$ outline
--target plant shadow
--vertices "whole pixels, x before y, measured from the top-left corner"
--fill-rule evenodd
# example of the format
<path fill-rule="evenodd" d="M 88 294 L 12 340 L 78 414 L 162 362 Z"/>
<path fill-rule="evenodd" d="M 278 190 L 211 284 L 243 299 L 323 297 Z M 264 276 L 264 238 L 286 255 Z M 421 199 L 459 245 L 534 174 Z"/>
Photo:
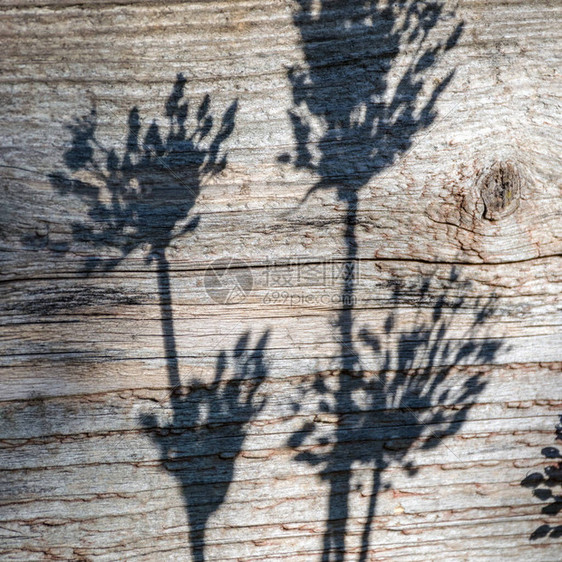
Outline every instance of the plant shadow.
<path fill-rule="evenodd" d="M 321 377 L 302 393 L 317 395 L 322 411 L 338 418 L 335 429 L 327 434 L 319 423 L 308 422 L 289 439 L 289 445 L 297 449 L 296 460 L 320 467 L 322 477 L 329 482 L 329 502 L 322 551 L 323 562 L 345 560 L 352 469 L 355 464 L 364 464 L 372 468 L 371 496 L 362 533 L 359 560 L 366 561 L 370 546 L 370 535 L 384 471 L 391 463 L 398 463 L 412 476 L 416 470 L 411 460 L 414 451 L 438 446 L 444 436 L 456 433 L 465 420 L 473 399 L 484 389 L 485 382 L 480 375 L 469 378 L 461 388 L 452 389 L 447 382 L 452 369 L 464 362 L 491 363 L 502 343 L 481 337 L 479 330 L 493 312 L 492 300 L 466 303 L 463 293 L 469 286 L 452 267 L 448 281 L 439 288 L 433 287 L 431 277 L 423 277 L 413 293 L 420 300 L 419 310 L 428 309 L 423 300 L 433 294 L 430 319 L 420 313 L 409 329 L 397 328 L 399 310 L 410 298 L 396 282 L 391 309 L 382 332 L 374 333 L 368 326 L 356 327 L 354 313 L 359 252 L 357 230 L 360 190 L 392 165 L 412 147 L 417 135 L 436 122 L 436 104 L 453 79 L 454 69 L 439 79 L 430 74 L 444 54 L 456 46 L 465 26 L 441 1 L 402 0 L 398 2 L 351 0 L 298 0 L 293 22 L 300 35 L 304 64 L 290 68 L 287 76 L 292 86 L 293 104 L 289 113 L 296 149 L 279 157 L 281 163 L 308 170 L 318 179 L 301 204 L 315 191 L 333 189 L 338 200 L 344 202 L 343 233 L 345 272 L 335 336 L 339 346 L 337 384 L 329 389 Z M 468 310 L 475 316 L 462 342 L 456 345 L 450 335 L 456 316 Z M 381 364 L 375 377 L 363 368 L 359 343 Z"/>
<path fill-rule="evenodd" d="M 560 460 L 544 468 L 542 472 L 536 472 L 527 476 L 522 480 L 521 485 L 526 488 L 532 489 L 533 496 L 545 504 L 541 510 L 542 514 L 551 518 L 556 518 L 560 521 L 559 516 L 562 511 L 562 453 L 558 447 L 544 447 L 541 452 L 545 460 L 547 459 L 551 460 L 560 459 Z M 531 541 L 547 538 L 548 537 L 554 539 L 562 538 L 562 522 L 551 521 L 539 526 L 529 537 Z M 562 415 L 559 419 L 560 423 L 556 427 L 556 440 L 562 441 Z M 560 494 L 555 492 L 556 488 L 560 489 Z"/>
<path fill-rule="evenodd" d="M 97 111 L 95 107 L 84 117 L 75 119 L 68 127 L 72 137 L 71 146 L 63 155 L 67 171 L 51 173 L 49 177 L 52 187 L 62 195 L 77 198 L 86 203 L 89 219 L 72 222 L 73 241 L 96 251 L 96 255 L 87 258 L 82 274 L 88 275 L 95 270 L 109 271 L 115 268 L 136 249 L 144 251 L 146 264 L 155 263 L 161 313 L 161 321 L 169 381 L 173 389 L 180 386 L 175 332 L 173 319 L 170 265 L 166 252 L 173 240 L 195 230 L 201 218 L 197 215 L 185 222 L 199 195 L 205 180 L 225 169 L 227 155 L 222 152 L 222 144 L 233 132 L 238 104 L 235 100 L 224 113 L 217 128 L 211 109 L 211 98 L 206 94 L 193 116 L 184 94 L 187 79 L 180 73 L 164 106 L 169 128 L 164 140 L 158 122 L 152 121 L 141 140 L 142 124 L 139 110 L 135 106 L 129 111 L 125 149 L 121 158 L 114 148 L 106 148 L 97 137 Z M 97 254 L 113 249 L 119 253 L 118 257 L 108 259 Z"/>
<path fill-rule="evenodd" d="M 146 414 L 139 420 L 158 444 L 162 463 L 172 471 L 182 487 L 189 524 L 189 538 L 194 561 L 204 561 L 205 529 L 208 518 L 223 502 L 232 479 L 234 462 L 244 442 L 246 425 L 263 407 L 263 401 L 256 404 L 256 393 L 267 373 L 264 357 L 268 336 L 267 331 L 251 350 L 249 332 L 241 336 L 230 357 L 221 352 L 217 362 L 215 381 L 209 388 L 194 380 L 186 391 L 181 380 L 174 322 L 171 278 L 173 270 L 166 254 L 173 241 L 192 232 L 198 227 L 200 215 L 191 216 L 191 212 L 207 180 L 224 170 L 227 160 L 224 144 L 234 130 L 238 101 L 231 103 L 218 120 L 211 110 L 211 98 L 207 94 L 194 109 L 185 95 L 187 79 L 179 73 L 163 110 L 168 121 L 167 131 L 154 120 L 148 127 L 143 127 L 140 111 L 134 106 L 128 114 L 126 139 L 122 153 L 107 147 L 99 140 L 97 110 L 95 105 L 88 115 L 74 120 L 68 127 L 71 137 L 70 147 L 63 153 L 65 169 L 48 175 L 52 188 L 63 196 L 73 197 L 84 203 L 88 218 L 71 222 L 74 245 L 90 253 L 80 274 L 90 276 L 94 271 L 109 272 L 136 251 L 143 253 L 146 265 L 154 265 L 158 288 L 161 329 L 173 414 L 172 423 L 160 426 L 156 415 Z M 234 364 L 234 377 L 227 381 L 224 377 L 229 360 Z"/>

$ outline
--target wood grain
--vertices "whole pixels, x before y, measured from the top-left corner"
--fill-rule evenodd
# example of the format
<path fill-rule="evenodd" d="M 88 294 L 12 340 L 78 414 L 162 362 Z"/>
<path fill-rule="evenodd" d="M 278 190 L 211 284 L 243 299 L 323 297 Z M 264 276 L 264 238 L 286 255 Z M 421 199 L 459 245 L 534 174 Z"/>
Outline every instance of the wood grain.
<path fill-rule="evenodd" d="M 175 2 L 11 0 L 2 4 L 0 98 L 2 110 L 0 240 L 0 557 L 7 560 L 204 560 L 476 560 L 553 560 L 559 558 L 560 538 L 529 539 L 539 526 L 562 524 L 521 481 L 555 463 L 540 451 L 557 445 L 555 427 L 562 411 L 561 216 L 560 6 L 548 1 L 464 2 L 436 24 L 428 41 L 445 41 L 461 19 L 465 25 L 455 47 L 443 52 L 425 72 L 416 112 L 454 69 L 454 76 L 438 96 L 433 123 L 414 134 L 394 161 L 372 173 L 357 189 L 351 341 L 341 342 L 349 247 L 346 203 L 331 189 L 310 190 L 319 182 L 318 169 L 296 166 L 298 141 L 289 115 L 296 110 L 290 68 L 307 69 L 302 33 L 295 23 L 299 2 L 246 0 Z M 200 148 L 205 155 L 235 99 L 234 129 L 219 144 L 227 165 L 197 179 L 199 194 L 181 221 L 174 223 L 164 254 L 168 264 L 169 302 L 164 302 L 155 238 L 132 233 L 131 251 L 75 234 L 92 222 L 92 199 L 56 189 L 52 175 L 61 174 L 99 189 L 97 204 L 112 207 L 107 160 L 112 149 L 123 163 L 133 106 L 137 108 L 142 136 L 155 122 L 165 143 L 170 125 L 165 106 L 180 72 L 186 77 L 187 132 L 197 129 L 197 111 L 208 93 L 214 126 Z M 95 108 L 99 162 L 105 179 L 90 170 L 69 170 L 70 127 Z M 170 151 L 142 177 L 156 185 L 191 186 L 193 167 L 176 165 Z M 209 289 L 209 266 L 220 272 L 246 272 L 246 295 L 228 304 Z M 416 53 L 404 41 L 393 58 L 387 87 L 399 82 Z M 351 153 L 341 160 L 341 177 L 360 175 L 362 162 Z M 344 535 L 345 553 L 326 552 L 326 537 Z M 346 372 L 342 350 L 348 345 L 358 372 Z M 516 174 L 505 192 L 501 170 Z M 192 218 L 199 216 L 197 226 L 178 235 Z M 174 368 L 181 384 L 173 392 Z"/>

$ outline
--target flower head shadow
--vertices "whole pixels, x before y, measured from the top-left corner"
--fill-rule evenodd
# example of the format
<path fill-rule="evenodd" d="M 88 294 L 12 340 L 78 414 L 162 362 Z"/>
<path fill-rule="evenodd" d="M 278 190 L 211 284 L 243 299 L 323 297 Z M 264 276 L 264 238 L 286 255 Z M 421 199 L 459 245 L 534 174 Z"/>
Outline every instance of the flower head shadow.
<path fill-rule="evenodd" d="M 366 561 L 370 547 L 370 536 L 385 472 L 391 466 L 401 467 L 412 477 L 418 472 L 419 453 L 447 445 L 444 439 L 458 432 L 466 420 L 474 400 L 485 388 L 486 382 L 482 373 L 476 373 L 459 384 L 458 366 L 465 364 L 489 364 L 502 346 L 501 341 L 485 337 L 485 324 L 494 313 L 494 297 L 469 299 L 464 295 L 471 283 L 460 281 L 453 267 L 448 282 L 439 286 L 429 278 L 424 279 L 419 287 L 407 289 L 395 283 L 392 297 L 393 309 L 386 317 L 383 329 L 375 332 L 367 326 L 360 328 L 358 338 L 370 352 L 377 366 L 373 373 L 363 368 L 361 357 L 355 357 L 360 370 L 339 371 L 328 385 L 325 374 L 319 375 L 313 385 L 302 389 L 306 401 L 317 401 L 322 412 L 329 415 L 333 423 L 306 421 L 298 432 L 293 434 L 288 444 L 297 450 L 296 460 L 321 468 L 320 474 L 330 485 L 329 507 L 324 540 L 323 561 L 343 560 L 346 550 L 347 528 L 350 517 L 351 472 L 361 467 L 371 471 L 369 501 L 359 549 L 359 560 Z M 399 310 L 413 298 L 417 299 L 418 312 L 406 331 L 401 327 L 408 324 L 404 313 Z M 467 310 L 473 316 L 460 341 L 453 337 L 452 332 L 460 321 L 466 324 Z M 393 486 L 388 480 L 385 487 Z"/>
<path fill-rule="evenodd" d="M 207 178 L 216 174 L 225 167 L 227 155 L 221 152 L 222 144 L 232 133 L 238 103 L 234 101 L 223 115 L 218 127 L 210 107 L 210 97 L 206 95 L 192 117 L 188 101 L 184 101 L 184 92 L 187 79 L 180 73 L 164 107 L 169 126 L 165 137 L 156 121 L 152 121 L 143 136 L 140 112 L 135 106 L 129 111 L 127 136 L 124 152 L 121 157 L 114 148 L 106 148 L 97 138 L 98 120 L 97 108 L 93 107 L 88 115 L 77 119 L 68 127 L 72 137 L 71 147 L 63 155 L 68 172 L 58 172 L 50 174 L 51 185 L 61 194 L 77 197 L 87 204 L 88 220 L 72 223 L 74 240 L 104 250 L 115 248 L 121 255 L 113 260 L 104 260 L 96 256 L 87 259 L 86 272 L 99 267 L 104 270 L 112 269 L 135 249 L 148 247 L 147 261 L 155 255 L 164 253 L 172 240 L 194 229 L 198 225 L 199 216 L 194 217 L 182 225 L 194 205 Z"/>
<path fill-rule="evenodd" d="M 191 381 L 189 389 L 179 389 L 171 395 L 173 418 L 168 425 L 153 414 L 144 414 L 141 418 L 141 423 L 151 434 L 159 449 L 163 464 L 179 481 L 183 492 L 188 519 L 191 550 L 194 562 L 202 562 L 205 558 L 205 533 L 209 518 L 223 503 L 234 477 L 235 462 L 244 445 L 250 423 L 266 406 L 266 397 L 259 389 L 266 379 L 269 368 L 265 355 L 269 334 L 267 330 L 252 347 L 250 332 L 241 335 L 231 353 L 221 351 L 217 358 L 215 380 L 208 386 L 196 380 Z"/>

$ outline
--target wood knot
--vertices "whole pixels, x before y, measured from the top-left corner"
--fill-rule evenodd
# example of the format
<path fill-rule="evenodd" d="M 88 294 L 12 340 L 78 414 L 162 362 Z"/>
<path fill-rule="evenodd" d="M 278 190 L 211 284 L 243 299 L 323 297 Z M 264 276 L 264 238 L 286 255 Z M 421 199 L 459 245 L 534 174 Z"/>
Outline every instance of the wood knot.
<path fill-rule="evenodd" d="M 518 208 L 521 194 L 522 177 L 518 168 L 512 162 L 496 162 L 482 177 L 480 187 L 481 194 L 485 205 L 484 218 L 492 221 L 496 221 L 511 214 Z"/>

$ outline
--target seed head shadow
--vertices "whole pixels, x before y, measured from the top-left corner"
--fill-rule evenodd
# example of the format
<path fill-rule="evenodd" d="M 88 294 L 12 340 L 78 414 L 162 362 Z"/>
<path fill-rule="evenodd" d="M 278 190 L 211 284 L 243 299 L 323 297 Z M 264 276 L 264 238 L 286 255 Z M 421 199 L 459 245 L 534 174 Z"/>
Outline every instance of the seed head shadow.
<path fill-rule="evenodd" d="M 525 477 L 521 482 L 521 486 L 531 489 L 534 497 L 538 499 L 544 504 L 541 510 L 542 514 L 549 518 L 549 522 L 539 526 L 529 537 L 531 541 L 548 538 L 555 539 L 562 538 L 562 521 L 560 517 L 562 510 L 562 453 L 558 447 L 544 447 L 541 452 L 544 458 L 554 461 L 559 460 L 545 467 L 542 472 L 535 472 Z M 562 416 L 560 416 L 560 422 L 556 427 L 556 440 L 562 441 Z M 561 493 L 556 493 L 557 488 Z"/>

